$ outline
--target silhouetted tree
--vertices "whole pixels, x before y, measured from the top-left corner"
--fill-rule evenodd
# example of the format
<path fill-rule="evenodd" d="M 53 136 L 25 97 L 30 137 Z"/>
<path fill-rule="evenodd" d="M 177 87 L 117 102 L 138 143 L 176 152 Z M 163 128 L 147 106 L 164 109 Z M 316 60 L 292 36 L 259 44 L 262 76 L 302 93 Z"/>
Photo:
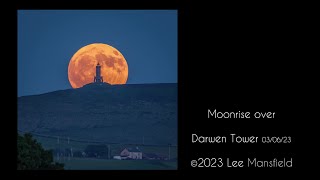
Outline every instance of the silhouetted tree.
<path fill-rule="evenodd" d="M 31 134 L 27 133 L 22 136 L 18 134 L 17 151 L 18 149 L 17 158 L 17 169 L 20 170 L 33 170 L 40 169 L 45 170 L 50 169 L 63 170 L 64 166 L 64 164 L 58 163 L 54 163 L 53 160 L 53 156 L 51 151 L 43 149 L 43 148 L 40 143 L 37 142 L 36 139 L 33 139 Z"/>

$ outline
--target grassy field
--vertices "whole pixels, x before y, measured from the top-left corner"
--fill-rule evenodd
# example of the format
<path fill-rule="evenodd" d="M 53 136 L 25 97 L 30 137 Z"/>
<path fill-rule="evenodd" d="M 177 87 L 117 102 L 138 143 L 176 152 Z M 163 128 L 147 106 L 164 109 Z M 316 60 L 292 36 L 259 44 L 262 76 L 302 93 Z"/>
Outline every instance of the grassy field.
<path fill-rule="evenodd" d="M 175 161 L 171 161 L 149 160 L 111 160 L 99 159 L 79 158 L 75 158 L 73 159 L 64 161 L 65 165 L 65 169 L 68 170 L 176 170 L 177 168 L 177 162 Z"/>
<path fill-rule="evenodd" d="M 92 143 L 87 143 L 71 142 L 69 143 L 65 140 L 60 140 L 60 144 L 58 147 L 57 140 L 55 139 L 51 139 L 40 137 L 34 137 L 36 138 L 38 142 L 40 142 L 45 149 L 55 149 L 59 147 L 62 149 L 71 147 L 75 151 L 84 151 L 87 145 L 89 145 Z M 161 154 L 167 156 L 169 156 L 169 148 L 164 146 L 165 147 L 157 147 L 143 146 L 139 146 L 139 149 L 144 153 L 152 153 Z M 120 145 L 110 145 L 111 151 L 110 157 L 116 156 L 125 148 L 130 147 L 132 146 L 122 145 L 118 144 Z M 177 147 L 171 147 L 170 152 L 170 158 L 172 159 L 177 158 Z"/>
<path fill-rule="evenodd" d="M 173 170 L 177 169 L 177 147 L 170 147 L 170 158 L 175 160 L 167 161 L 169 160 L 124 160 L 102 159 L 88 158 L 72 157 L 74 158 L 66 157 L 61 157 L 59 162 L 65 164 L 65 169 L 68 170 Z M 143 146 L 139 146 L 139 149 L 144 153 L 155 153 L 160 155 L 169 156 L 169 147 L 157 147 Z M 64 140 L 60 140 L 60 147 L 61 149 L 73 147 L 71 148 L 75 151 L 84 151 L 85 147 L 92 143 L 86 143 L 70 142 L 68 145 L 68 142 Z M 53 149 L 58 148 L 57 140 L 39 137 L 36 137 L 37 141 L 40 142 L 45 149 Z M 110 145 L 110 157 L 119 156 L 120 152 L 125 148 L 131 146 L 122 145 Z M 56 155 L 53 159 L 57 160 Z"/>

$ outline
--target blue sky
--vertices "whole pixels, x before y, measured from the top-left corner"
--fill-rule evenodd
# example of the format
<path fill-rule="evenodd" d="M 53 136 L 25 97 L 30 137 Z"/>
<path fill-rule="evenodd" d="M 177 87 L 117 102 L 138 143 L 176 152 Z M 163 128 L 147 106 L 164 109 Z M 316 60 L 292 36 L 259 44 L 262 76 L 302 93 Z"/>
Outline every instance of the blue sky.
<path fill-rule="evenodd" d="M 18 10 L 18 96 L 37 94 L 59 90 L 72 88 L 68 80 L 67 74 L 69 61 L 75 52 L 83 46 L 93 43 L 103 43 L 108 44 L 116 48 L 123 54 L 127 61 L 129 68 L 128 84 L 153 83 L 177 83 L 177 11 L 172 10 L 78 10 Z"/>

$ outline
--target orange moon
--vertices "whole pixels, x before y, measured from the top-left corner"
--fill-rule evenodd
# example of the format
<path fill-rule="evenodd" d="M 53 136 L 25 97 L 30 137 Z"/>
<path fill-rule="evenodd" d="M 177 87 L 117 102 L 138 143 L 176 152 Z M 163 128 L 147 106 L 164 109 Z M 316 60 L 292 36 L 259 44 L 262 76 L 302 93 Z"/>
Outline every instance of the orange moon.
<path fill-rule="evenodd" d="M 109 45 L 101 43 L 93 43 L 95 44 L 90 44 L 81 48 L 74 54 L 69 63 L 68 70 L 68 78 L 70 83 L 73 88 L 79 88 L 89 83 L 92 83 L 96 74 L 96 65 L 99 63 L 101 66 L 101 76 L 103 77 L 103 81 L 108 83 L 112 85 L 117 84 L 126 84 L 128 77 L 128 65 L 126 60 L 119 50 Z"/>

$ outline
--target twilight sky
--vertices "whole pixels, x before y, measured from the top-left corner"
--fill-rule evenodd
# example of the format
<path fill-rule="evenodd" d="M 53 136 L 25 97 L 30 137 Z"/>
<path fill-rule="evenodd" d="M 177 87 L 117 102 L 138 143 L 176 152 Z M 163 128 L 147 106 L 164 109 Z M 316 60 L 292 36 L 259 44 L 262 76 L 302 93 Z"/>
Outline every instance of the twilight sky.
<path fill-rule="evenodd" d="M 93 43 L 103 43 L 108 44 L 116 48 L 123 54 L 127 61 L 129 69 L 129 75 L 127 84 L 154 83 L 177 83 L 177 11 L 172 10 L 78 10 L 18 10 L 18 97 L 26 95 L 40 94 L 57 90 L 72 88 L 68 80 L 68 65 L 71 58 L 77 50 L 86 45 Z"/>

